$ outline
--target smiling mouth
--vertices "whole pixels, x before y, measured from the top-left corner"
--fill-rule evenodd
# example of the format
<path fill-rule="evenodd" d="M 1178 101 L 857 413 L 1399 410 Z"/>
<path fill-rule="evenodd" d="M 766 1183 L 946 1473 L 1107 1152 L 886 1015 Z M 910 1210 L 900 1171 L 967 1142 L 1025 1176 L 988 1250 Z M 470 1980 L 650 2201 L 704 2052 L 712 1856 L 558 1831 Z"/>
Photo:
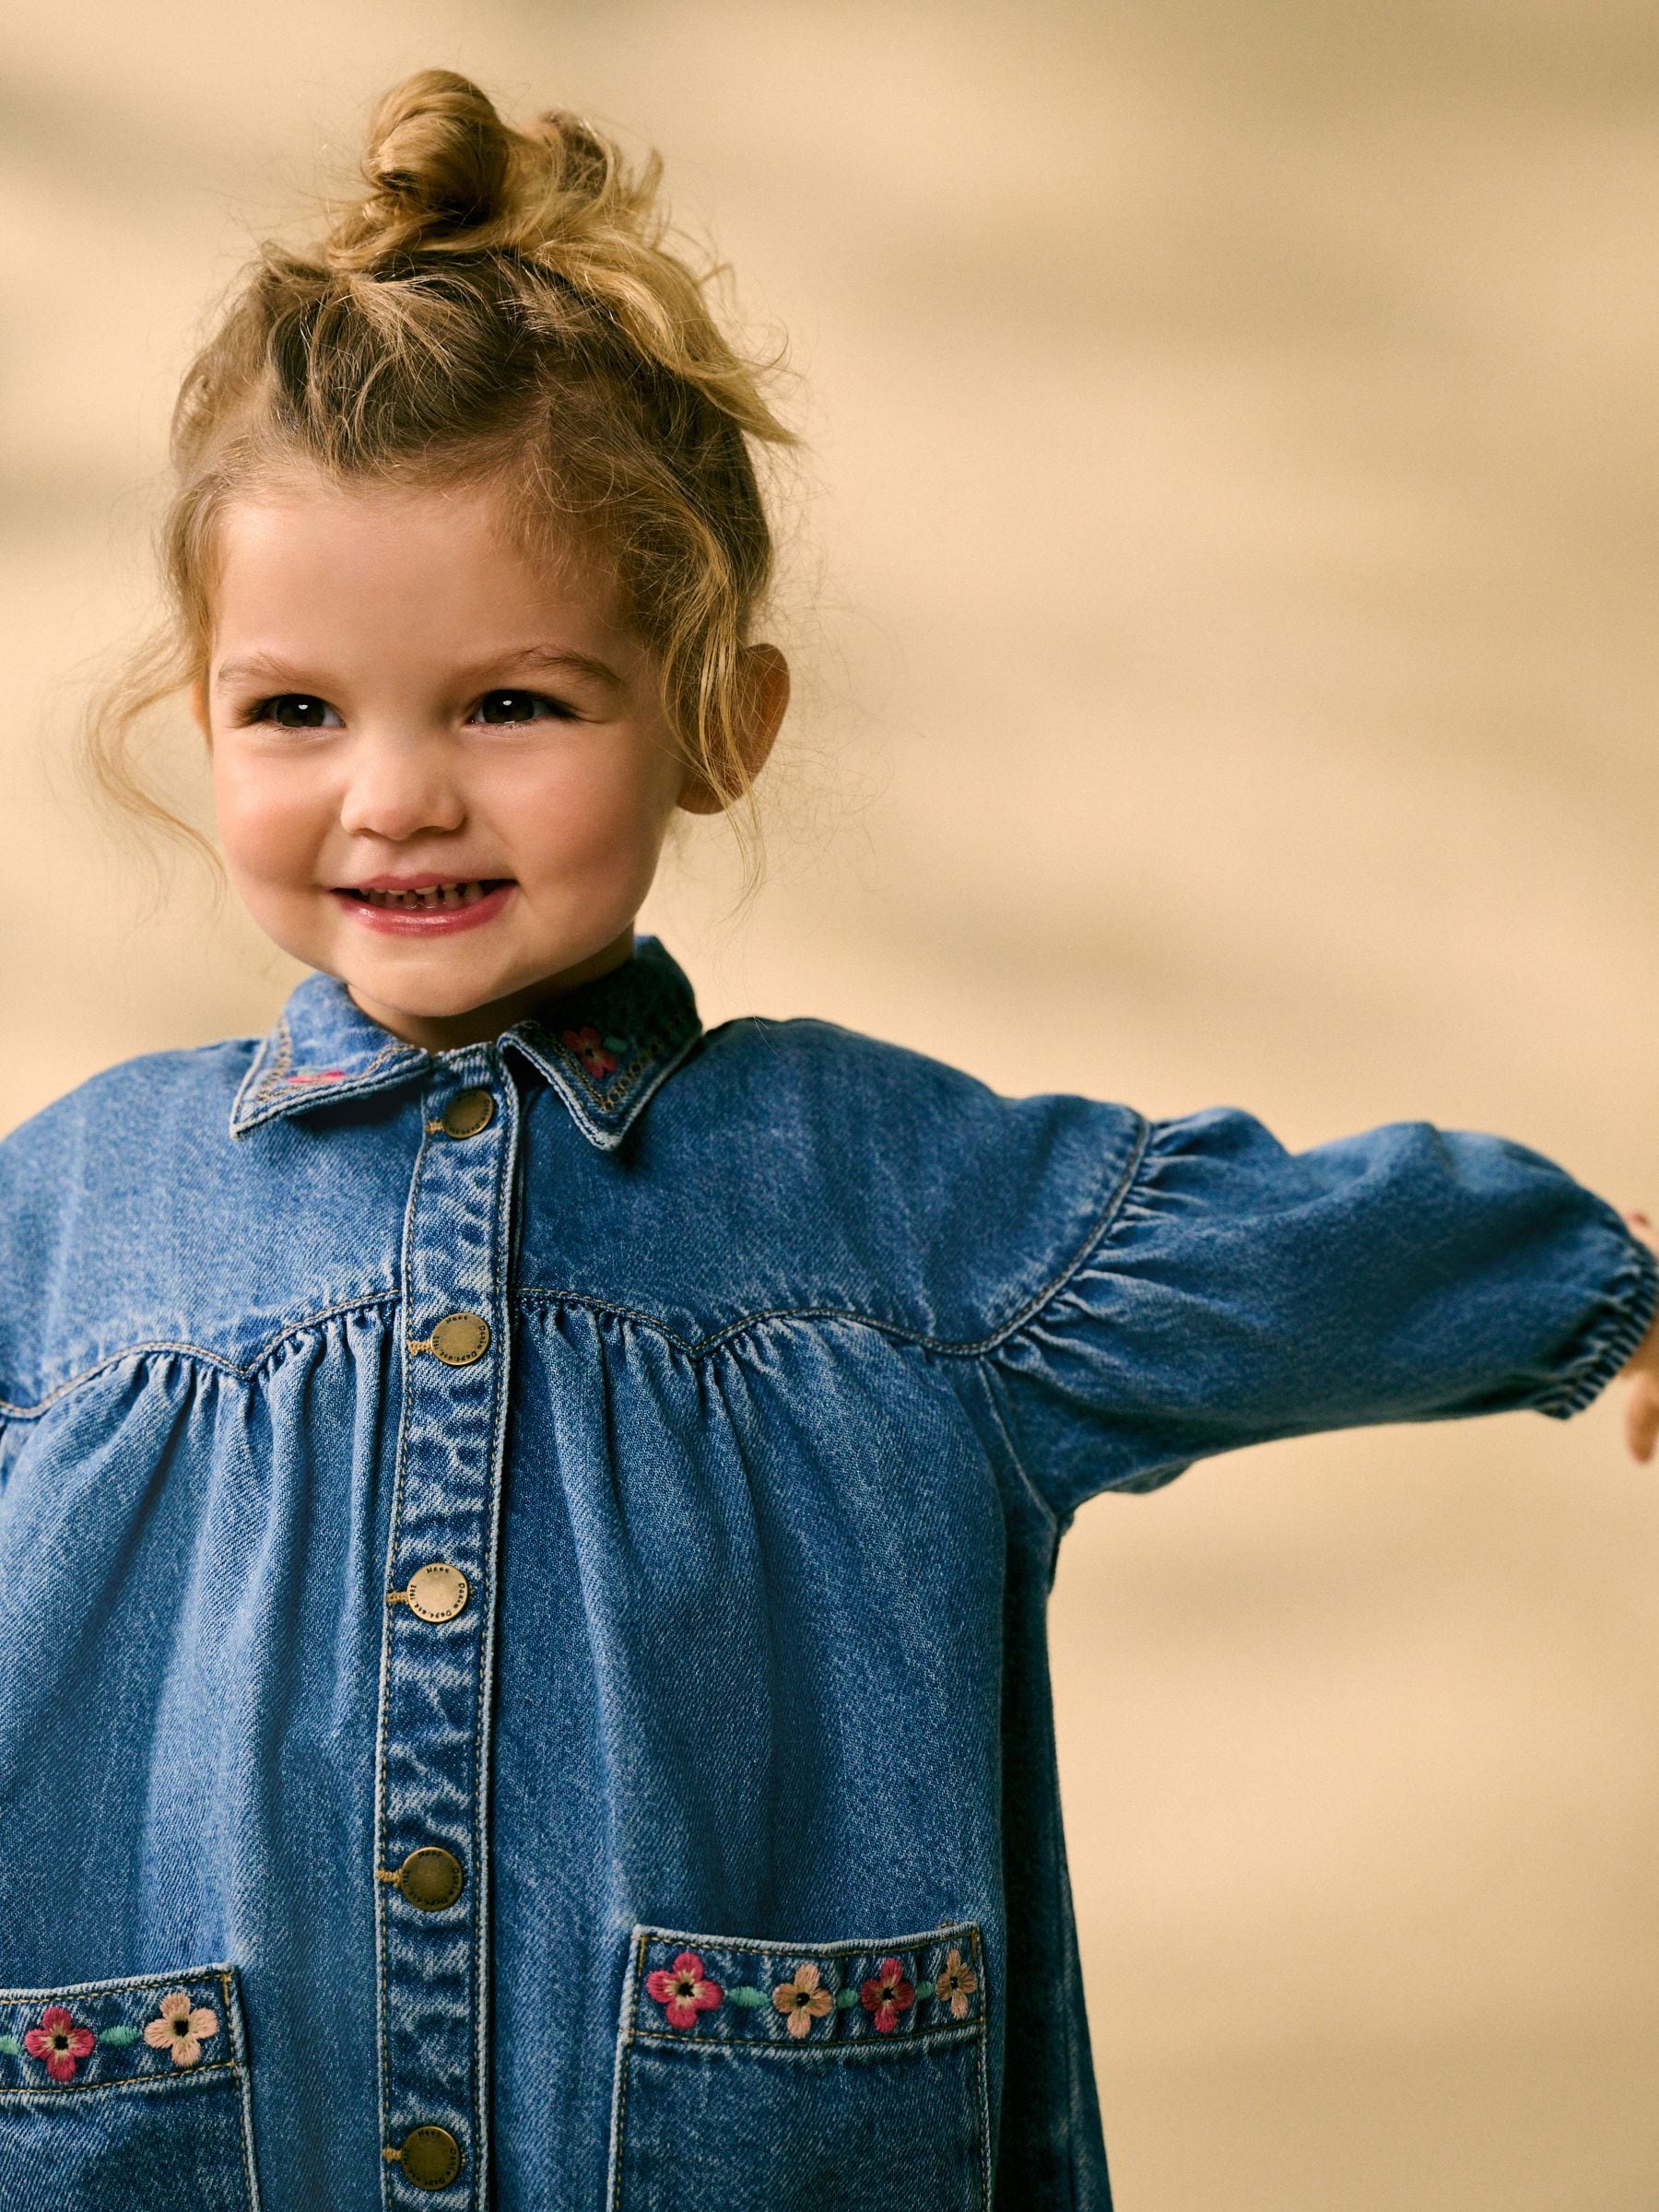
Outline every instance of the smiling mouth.
<path fill-rule="evenodd" d="M 477 879 L 403 890 L 342 887 L 345 895 L 369 906 L 406 912 L 434 912 L 476 906 L 491 893 L 505 887 L 512 879 Z"/>

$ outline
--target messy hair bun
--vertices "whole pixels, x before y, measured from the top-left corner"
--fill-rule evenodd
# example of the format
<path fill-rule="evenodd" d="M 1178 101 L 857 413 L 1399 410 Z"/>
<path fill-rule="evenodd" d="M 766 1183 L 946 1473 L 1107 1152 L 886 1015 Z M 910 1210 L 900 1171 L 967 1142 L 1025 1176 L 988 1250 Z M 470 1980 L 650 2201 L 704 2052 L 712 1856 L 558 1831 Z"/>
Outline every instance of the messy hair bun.
<path fill-rule="evenodd" d="M 340 480 L 491 477 L 512 491 L 524 524 L 581 532 L 615 581 L 621 611 L 659 661 L 666 717 L 688 763 L 724 804 L 749 797 L 749 775 L 740 748 L 742 656 L 771 578 L 774 547 L 756 470 L 756 452 L 793 441 L 764 394 L 764 368 L 735 347 L 709 307 L 707 280 L 670 246 L 655 154 L 635 170 L 609 136 L 560 110 L 515 129 L 466 77 L 429 69 L 391 89 L 374 112 L 362 161 L 363 193 L 335 206 L 325 233 L 308 250 L 265 244 L 184 377 L 173 419 L 176 492 L 163 538 L 175 616 L 167 637 L 112 704 L 94 742 L 104 781 L 153 815 L 127 765 L 126 744 L 135 714 L 206 666 L 212 530 L 225 501 L 274 470 L 303 461 Z"/>
<path fill-rule="evenodd" d="M 385 96 L 372 119 L 362 167 L 368 195 L 344 209 L 324 245 L 324 259 L 339 269 L 367 269 L 416 251 L 532 250 L 558 237 L 578 210 L 587 210 L 626 174 L 615 149 L 571 114 L 550 112 L 524 132 L 507 126 L 489 100 L 469 79 L 433 69 L 410 77 Z"/>
<path fill-rule="evenodd" d="M 389 95 L 375 116 L 362 166 L 371 196 L 353 208 L 328 244 L 328 257 L 337 265 L 371 265 L 375 258 L 421 246 L 429 247 L 495 226 L 510 205 L 513 168 L 513 140 L 489 100 L 467 81 L 435 70 L 410 80 Z"/>

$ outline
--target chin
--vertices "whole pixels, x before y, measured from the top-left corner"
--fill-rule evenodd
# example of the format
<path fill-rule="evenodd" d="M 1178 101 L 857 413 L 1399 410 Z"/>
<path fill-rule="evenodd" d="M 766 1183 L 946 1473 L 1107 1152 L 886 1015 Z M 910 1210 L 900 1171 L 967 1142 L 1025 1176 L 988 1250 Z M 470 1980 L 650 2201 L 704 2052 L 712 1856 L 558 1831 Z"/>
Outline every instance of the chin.
<path fill-rule="evenodd" d="M 333 970 L 352 992 L 418 1017 L 439 1018 L 459 1015 L 510 994 L 517 987 L 511 975 L 446 967 L 442 960 L 418 964 L 395 961 L 366 961 L 359 959 L 342 961 Z"/>
<path fill-rule="evenodd" d="M 378 984 L 371 979 L 347 976 L 346 980 L 349 988 L 363 999 L 371 1001 L 392 1013 L 420 1020 L 437 1020 L 460 1018 L 512 993 L 513 985 L 485 984 L 476 988 L 443 988 L 436 984 L 424 990 L 403 983 L 399 985 Z"/>

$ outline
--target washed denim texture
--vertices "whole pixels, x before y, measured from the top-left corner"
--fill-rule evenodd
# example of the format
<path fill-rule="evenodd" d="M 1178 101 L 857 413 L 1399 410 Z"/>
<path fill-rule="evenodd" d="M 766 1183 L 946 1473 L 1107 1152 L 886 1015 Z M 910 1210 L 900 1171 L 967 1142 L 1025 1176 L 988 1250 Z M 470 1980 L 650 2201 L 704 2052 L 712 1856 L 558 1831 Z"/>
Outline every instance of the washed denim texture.
<path fill-rule="evenodd" d="M 270 1038 L 136 1059 L 89 1082 L 0 1144 L 0 2200 L 29 2212 L 366 2212 L 430 2204 L 528 2212 L 905 2203 L 937 2212 L 1103 2211 L 1110 2202 L 1061 1835 L 1043 1624 L 1060 1535 L 1088 1496 L 1155 1488 L 1203 1455 L 1323 1428 L 1587 1405 L 1643 1335 L 1659 1288 L 1652 1257 L 1603 1200 L 1511 1141 L 1402 1123 L 1294 1155 L 1230 1107 L 1159 1122 L 1076 1097 L 1005 1100 L 952 1069 L 824 1023 L 739 1020 L 703 1035 L 685 976 L 649 938 L 625 966 L 490 1043 L 432 1056 L 389 1037 L 321 975 L 301 982 Z M 425 1910 L 387 1877 L 431 1845 L 460 1863 L 460 1895 Z M 423 2124 L 454 2136 L 455 2178 L 423 2189 L 394 2153 Z M 194 2060 L 144 2033 L 179 1994 L 217 2022 Z M 465 1601 L 445 1619 L 399 1595 L 433 1561 L 465 1575 Z M 25 2040 L 56 2006 L 85 2047 L 60 2080 Z"/>

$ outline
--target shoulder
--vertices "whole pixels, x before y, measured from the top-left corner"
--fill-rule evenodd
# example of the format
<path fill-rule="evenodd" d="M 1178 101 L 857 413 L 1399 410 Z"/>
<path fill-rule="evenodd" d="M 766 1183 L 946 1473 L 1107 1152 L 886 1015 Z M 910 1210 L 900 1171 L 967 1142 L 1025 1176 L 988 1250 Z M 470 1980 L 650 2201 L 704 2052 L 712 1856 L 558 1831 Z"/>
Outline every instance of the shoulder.
<path fill-rule="evenodd" d="M 167 1349 L 221 1369 L 245 1370 L 291 1329 L 335 1310 L 394 1295 L 404 1144 L 386 1144 L 387 1124 L 419 1124 L 418 1098 L 376 1101 L 376 1112 L 346 1117 L 322 1139 L 316 1126 L 289 1121 L 252 1144 L 231 1138 L 229 1110 L 258 1044 L 247 1039 L 135 1058 L 89 1078 L 0 1141 L 0 1418 L 41 1406 L 69 1383 L 136 1349 Z"/>
<path fill-rule="evenodd" d="M 821 1019 L 743 1018 L 716 1027 L 651 1105 L 635 1158 L 643 1204 L 625 1215 L 596 1204 L 592 1246 L 562 1208 L 559 1253 L 582 1281 L 615 1280 L 618 1297 L 647 1307 L 695 1338 L 716 1333 L 741 1316 L 794 1310 L 854 1315 L 940 1345 L 966 1347 L 1010 1327 L 1067 1274 L 1110 1216 L 1136 1164 L 1147 1125 L 1130 1107 L 1059 1095 L 1010 1099 L 959 1067 Z M 688 1223 L 674 1238 L 662 1235 L 663 1208 Z"/>
<path fill-rule="evenodd" d="M 778 1020 L 748 1018 L 712 1031 L 706 1044 L 710 1077 L 754 1103 L 750 1118 L 758 1130 L 771 1129 L 780 1143 L 814 1142 L 832 1166 L 856 1164 L 924 1208 L 959 1195 L 963 1176 L 984 1171 L 1016 1194 L 1038 1182 L 1055 1197 L 1070 1192 L 1086 1213 L 1116 1183 L 1147 1128 L 1143 1117 L 1127 1106 L 1065 1094 L 1007 1096 L 961 1068 L 907 1048 L 818 1018 Z"/>
<path fill-rule="evenodd" d="M 140 1055 L 102 1071 L 45 1107 L 0 1140 L 0 1403 L 30 1404 L 56 1380 L 57 1348 L 78 1338 L 90 1304 L 119 1336 L 122 1289 L 145 1273 L 147 1255 L 176 1242 L 179 1225 L 201 1219 L 215 1163 L 224 1157 L 230 1101 L 255 1049 L 253 1040 L 233 1040 L 213 1045 Z"/>
<path fill-rule="evenodd" d="M 19 1207 L 30 1218 L 61 1211 L 87 1189 L 104 1196 L 131 1181 L 151 1182 L 159 1159 L 195 1148 L 195 1139 L 210 1127 L 218 1136 L 227 1130 L 230 1103 L 257 1048 L 256 1040 L 245 1039 L 136 1056 L 96 1074 L 44 1108 L 0 1139 L 0 1219 L 16 1227 Z"/>

